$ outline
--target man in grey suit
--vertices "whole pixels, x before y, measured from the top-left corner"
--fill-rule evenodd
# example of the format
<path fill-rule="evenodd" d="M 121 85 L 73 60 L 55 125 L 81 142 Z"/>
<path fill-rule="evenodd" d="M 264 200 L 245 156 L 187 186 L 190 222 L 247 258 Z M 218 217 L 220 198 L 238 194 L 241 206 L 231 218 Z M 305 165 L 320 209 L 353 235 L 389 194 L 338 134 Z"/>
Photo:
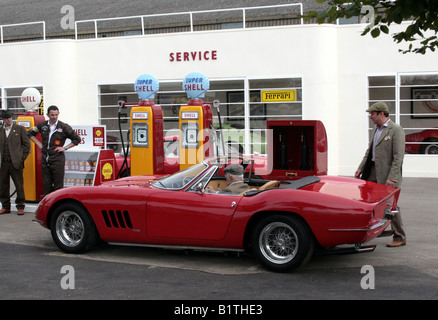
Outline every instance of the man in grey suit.
<path fill-rule="evenodd" d="M 375 126 L 372 139 L 363 159 L 355 173 L 355 177 L 385 185 L 392 187 L 400 187 L 402 180 L 402 167 L 405 150 L 405 135 L 402 127 L 396 124 L 389 119 L 389 107 L 383 102 L 377 102 L 365 111 L 370 112 L 370 119 L 374 122 Z M 406 237 L 400 213 L 394 216 L 392 223 L 393 241 L 386 246 L 390 247 L 397 247 L 406 245 Z"/>
<path fill-rule="evenodd" d="M 10 180 L 12 177 L 17 193 L 16 199 L 17 215 L 24 215 L 25 197 L 23 182 L 23 174 L 24 162 L 30 151 L 30 141 L 26 134 L 26 130 L 23 126 L 13 123 L 12 119 L 13 113 L 6 110 L 1 110 L 1 117 L 3 121 L 3 125 L 0 131 L 0 160 L 1 164 L 0 171 L 0 198 L 3 207 L 0 211 L 0 214 L 11 213 L 10 188 Z"/>

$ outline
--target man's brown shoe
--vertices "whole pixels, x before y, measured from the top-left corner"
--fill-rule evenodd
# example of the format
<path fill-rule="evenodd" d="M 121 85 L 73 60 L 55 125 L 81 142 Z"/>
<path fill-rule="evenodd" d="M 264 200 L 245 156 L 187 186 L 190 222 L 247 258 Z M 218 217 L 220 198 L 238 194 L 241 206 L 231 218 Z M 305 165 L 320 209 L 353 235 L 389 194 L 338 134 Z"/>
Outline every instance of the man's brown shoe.
<path fill-rule="evenodd" d="M 18 209 L 17 211 L 17 215 L 24 215 L 24 209 Z"/>
<path fill-rule="evenodd" d="M 397 247 L 404 246 L 406 245 L 406 241 L 392 241 L 391 243 L 387 244 L 387 247 Z"/>
<path fill-rule="evenodd" d="M 10 209 L 4 209 L 0 210 L 0 215 L 10 213 L 11 212 Z"/>

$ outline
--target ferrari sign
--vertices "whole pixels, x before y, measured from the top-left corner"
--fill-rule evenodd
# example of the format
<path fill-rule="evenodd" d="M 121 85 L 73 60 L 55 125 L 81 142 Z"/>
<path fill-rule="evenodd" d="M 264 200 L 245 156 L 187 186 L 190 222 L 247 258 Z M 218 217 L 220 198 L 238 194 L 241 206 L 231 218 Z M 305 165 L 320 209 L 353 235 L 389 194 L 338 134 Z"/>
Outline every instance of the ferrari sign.
<path fill-rule="evenodd" d="M 296 90 L 262 90 L 261 93 L 261 101 L 264 102 L 289 102 L 296 101 Z"/>

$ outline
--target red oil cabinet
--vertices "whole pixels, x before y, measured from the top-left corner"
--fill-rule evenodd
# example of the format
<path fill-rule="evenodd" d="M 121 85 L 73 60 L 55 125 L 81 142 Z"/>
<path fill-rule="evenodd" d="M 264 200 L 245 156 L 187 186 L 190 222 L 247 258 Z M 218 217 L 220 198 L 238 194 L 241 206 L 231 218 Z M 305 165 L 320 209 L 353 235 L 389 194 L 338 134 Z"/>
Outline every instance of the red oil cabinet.
<path fill-rule="evenodd" d="M 328 151 L 326 130 L 322 122 L 317 120 L 268 120 L 267 125 L 269 141 L 272 141 L 272 155 L 268 155 L 268 161 L 272 161 L 270 178 L 280 180 L 293 180 L 312 175 L 326 175 L 328 164 Z"/>

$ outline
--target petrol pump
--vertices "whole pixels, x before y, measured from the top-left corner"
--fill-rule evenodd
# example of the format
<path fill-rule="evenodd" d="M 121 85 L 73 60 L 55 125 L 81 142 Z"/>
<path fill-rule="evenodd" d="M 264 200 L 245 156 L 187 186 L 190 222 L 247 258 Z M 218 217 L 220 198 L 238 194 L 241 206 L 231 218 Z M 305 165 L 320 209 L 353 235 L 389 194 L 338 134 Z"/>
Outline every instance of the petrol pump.
<path fill-rule="evenodd" d="M 135 90 L 139 96 L 140 102 L 132 107 L 130 115 L 131 147 L 131 176 L 140 175 L 145 175 L 162 174 L 164 170 L 163 122 L 163 113 L 161 107 L 155 104 L 153 99 L 159 88 L 158 80 L 153 75 L 145 74 L 137 78 L 135 85 Z"/>
<path fill-rule="evenodd" d="M 26 197 L 26 201 L 37 202 L 41 200 L 44 196 L 41 171 L 41 154 L 34 143 L 30 143 L 30 153 L 24 163 L 23 175 L 24 187 Z M 41 101 L 41 94 L 36 88 L 26 88 L 21 95 L 21 102 L 27 111 L 23 114 L 20 114 L 17 118 L 16 123 L 25 127 L 27 131 L 40 122 L 45 120 L 44 116 L 39 114 L 35 110 L 39 105 Z M 40 133 L 36 138 L 41 141 Z"/>
<path fill-rule="evenodd" d="M 211 141 L 211 131 L 213 120 L 213 116 L 211 106 L 203 101 L 206 92 L 209 88 L 209 81 L 207 77 L 201 73 L 194 72 L 187 75 L 183 82 L 183 89 L 189 98 L 188 105 L 181 106 L 179 116 L 180 148 L 180 170 L 184 169 L 202 161 L 205 159 L 213 156 L 213 147 Z"/>

